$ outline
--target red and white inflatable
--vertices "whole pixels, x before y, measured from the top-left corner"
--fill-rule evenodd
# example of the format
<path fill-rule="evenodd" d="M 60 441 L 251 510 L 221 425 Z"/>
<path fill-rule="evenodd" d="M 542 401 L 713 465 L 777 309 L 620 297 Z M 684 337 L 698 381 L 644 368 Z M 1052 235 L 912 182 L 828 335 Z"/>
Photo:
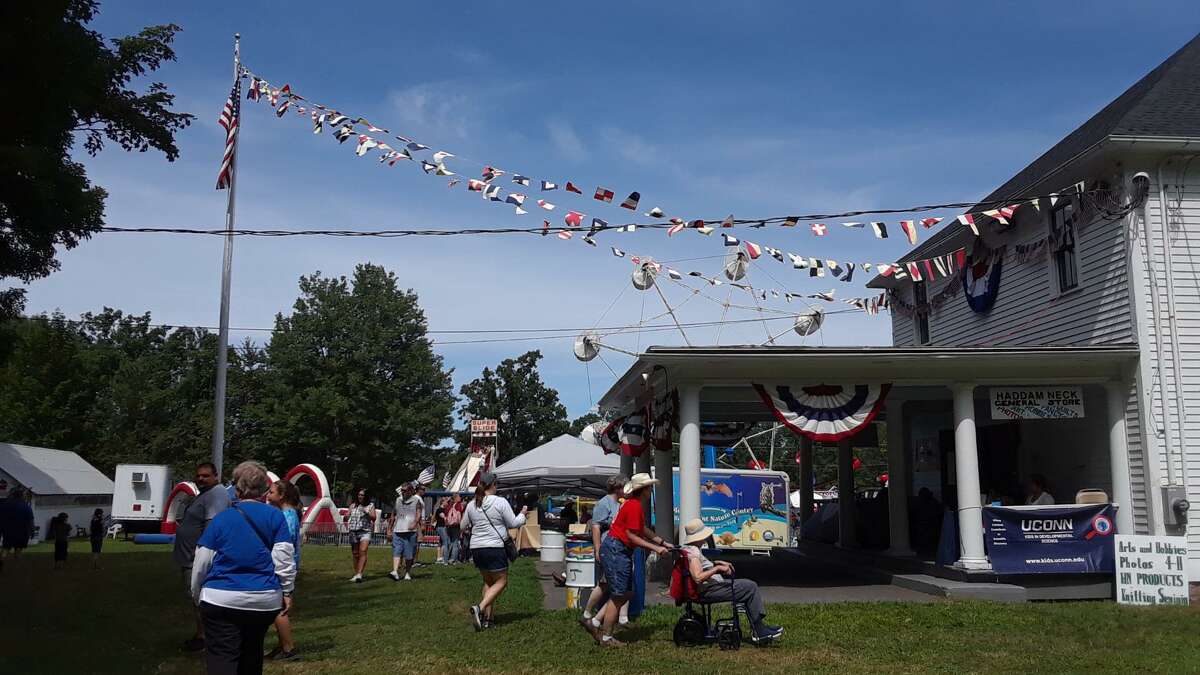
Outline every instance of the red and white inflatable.
<path fill-rule="evenodd" d="M 295 466 L 283 477 L 297 486 L 304 506 L 301 522 L 302 530 L 306 532 L 312 529 L 334 532 L 340 520 L 338 507 L 334 504 L 326 476 L 320 468 L 312 464 L 305 463 Z M 188 504 L 199 492 L 194 483 L 185 481 L 176 484 L 167 498 L 160 527 L 160 534 L 175 534 L 177 526 L 177 521 Z M 279 480 L 278 475 L 268 470 L 268 477 L 273 481 Z M 310 480 L 311 486 L 307 485 Z"/>

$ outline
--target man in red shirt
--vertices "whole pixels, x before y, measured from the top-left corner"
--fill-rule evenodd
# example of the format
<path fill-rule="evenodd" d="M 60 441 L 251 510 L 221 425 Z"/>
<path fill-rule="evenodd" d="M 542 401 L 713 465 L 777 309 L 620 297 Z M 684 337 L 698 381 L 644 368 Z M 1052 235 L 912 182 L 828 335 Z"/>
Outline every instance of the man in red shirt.
<path fill-rule="evenodd" d="M 646 527 L 643 504 L 649 499 L 650 487 L 659 482 L 648 474 L 640 473 L 634 475 L 623 489 L 626 498 L 613 522 L 603 543 L 600 558 L 609 587 L 610 598 L 604 612 L 603 630 L 594 632 L 594 636 L 602 646 L 619 647 L 624 645 L 611 636 L 621 608 L 630 598 L 633 588 L 633 551 L 638 547 L 663 555 L 668 551 L 667 543 Z"/>

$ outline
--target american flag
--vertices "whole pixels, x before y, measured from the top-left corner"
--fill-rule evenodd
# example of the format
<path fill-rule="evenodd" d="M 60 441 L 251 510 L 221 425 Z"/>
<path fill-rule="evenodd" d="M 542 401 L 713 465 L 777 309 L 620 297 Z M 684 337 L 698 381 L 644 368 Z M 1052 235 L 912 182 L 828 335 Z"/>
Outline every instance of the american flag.
<path fill-rule="evenodd" d="M 218 122 L 227 132 L 224 152 L 216 184 L 216 189 L 228 189 L 232 183 L 237 136 L 240 123 L 240 89 L 240 76 L 235 78 L 235 82 L 219 118 Z"/>
<path fill-rule="evenodd" d="M 449 470 L 447 470 L 444 475 L 442 483 L 442 487 L 444 491 L 449 488 L 451 483 L 452 478 L 451 474 Z"/>
<path fill-rule="evenodd" d="M 428 485 L 433 482 L 435 473 L 435 468 L 432 464 L 421 471 L 416 481 L 422 485 Z"/>

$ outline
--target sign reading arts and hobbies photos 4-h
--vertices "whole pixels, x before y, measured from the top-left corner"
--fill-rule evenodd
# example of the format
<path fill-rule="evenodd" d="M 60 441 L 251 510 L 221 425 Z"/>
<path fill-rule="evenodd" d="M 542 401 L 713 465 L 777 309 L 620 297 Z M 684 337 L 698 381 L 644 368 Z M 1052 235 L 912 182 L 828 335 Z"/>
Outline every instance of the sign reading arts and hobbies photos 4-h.
<path fill-rule="evenodd" d="M 1082 396 L 1082 388 L 1077 386 L 1053 386 L 1049 387 L 990 387 L 991 415 L 993 420 L 1024 419 L 1061 419 L 1084 418 L 1084 410 Z"/>
<path fill-rule="evenodd" d="M 1121 604 L 1144 605 L 1187 605 L 1189 601 L 1189 590 L 1186 564 L 1188 555 L 1186 537 L 1178 537 L 1143 535 L 1117 535 L 1115 539 L 1116 549 L 1116 584 L 1117 602 Z"/>

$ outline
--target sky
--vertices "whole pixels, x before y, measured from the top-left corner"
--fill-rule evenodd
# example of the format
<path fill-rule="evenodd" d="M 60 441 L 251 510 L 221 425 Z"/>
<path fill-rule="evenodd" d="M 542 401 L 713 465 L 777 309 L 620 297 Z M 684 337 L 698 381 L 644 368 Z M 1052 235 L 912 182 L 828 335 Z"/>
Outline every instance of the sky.
<path fill-rule="evenodd" d="M 92 28 L 114 38 L 162 22 L 180 24 L 176 60 L 153 75 L 177 95 L 177 109 L 198 116 L 179 136 L 180 160 L 110 148 L 94 158 L 79 152 L 93 182 L 107 189 L 109 226 L 222 228 L 227 194 L 213 189 L 225 133 L 215 122 L 232 85 L 232 34 L 240 31 L 243 64 L 274 84 L 457 156 L 446 163 L 465 180 L 486 164 L 534 178 L 581 185 L 584 196 L 520 187 L 501 176 L 496 183 L 529 194 L 529 214 L 522 216 L 403 162 L 389 168 L 312 129 L 310 120 L 289 113 L 279 120 L 266 104 L 244 103 L 237 182 L 236 226 L 249 229 L 431 229 L 537 227 L 545 215 L 557 226 L 568 208 L 618 224 L 639 220 L 652 205 L 688 220 L 767 217 L 969 201 L 986 196 L 1200 31 L 1200 3 L 1128 2 L 744 3 L 315 3 L 301 2 L 173 3 L 107 0 Z M 691 344 L 760 344 L 778 334 L 778 344 L 889 345 L 891 318 L 848 311 L 845 303 L 768 299 L 766 314 L 721 304 L 754 305 L 749 296 L 699 282 L 661 284 L 665 299 L 631 285 L 632 264 L 609 253 L 609 245 L 689 271 L 719 274 L 725 249 L 719 236 L 643 230 L 600 235 L 597 246 L 527 235 L 387 239 L 241 238 L 235 240 L 230 340 L 267 341 L 274 315 L 291 311 L 301 274 L 349 275 L 359 263 L 382 264 L 418 294 L 432 331 L 563 328 L 556 338 L 529 340 L 530 334 L 431 334 L 458 387 L 504 359 L 540 348 L 543 378 L 558 391 L 572 418 L 588 411 L 641 349 L 684 342 L 678 331 L 663 330 L 665 304 L 685 323 L 740 322 L 685 330 Z M 218 237 L 102 233 L 60 257 L 61 271 L 29 285 L 27 311 L 77 315 L 107 306 L 151 315 L 160 324 L 217 325 L 222 243 Z M 743 239 L 822 259 L 889 261 L 910 248 L 894 223 L 889 240 L 838 227 L 819 239 L 804 227 L 736 231 Z M 870 294 L 860 272 L 851 283 L 819 279 L 764 257 L 751 268 L 748 281 L 757 287 L 808 294 L 836 289 L 838 300 Z M 653 328 L 603 337 L 601 357 L 584 365 L 571 355 L 572 338 L 584 329 L 640 324 Z M 789 332 L 787 313 L 806 312 L 805 301 L 829 311 L 821 331 L 805 339 Z M 634 189 L 643 196 L 637 215 L 615 205 Z M 617 193 L 611 206 L 590 198 L 597 185 Z M 546 214 L 531 203 L 540 197 L 559 205 Z"/>

